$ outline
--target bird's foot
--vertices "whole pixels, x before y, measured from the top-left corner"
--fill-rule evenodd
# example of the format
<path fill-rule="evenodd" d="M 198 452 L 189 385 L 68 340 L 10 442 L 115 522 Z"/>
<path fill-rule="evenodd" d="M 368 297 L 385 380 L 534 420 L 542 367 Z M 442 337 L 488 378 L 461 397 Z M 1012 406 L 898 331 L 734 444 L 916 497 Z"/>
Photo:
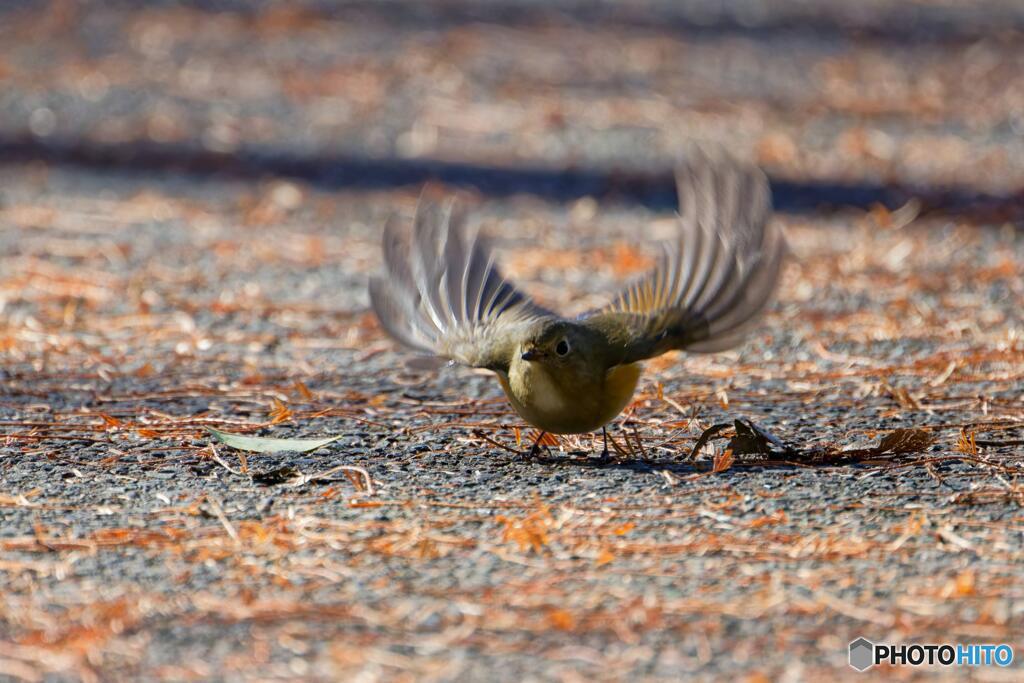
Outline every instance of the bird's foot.
<path fill-rule="evenodd" d="M 522 454 L 525 459 L 531 461 L 537 461 L 541 459 L 541 450 L 550 453 L 549 447 L 543 443 L 545 432 L 541 432 L 541 433 L 527 452 Z"/>
<path fill-rule="evenodd" d="M 608 445 L 608 437 L 606 428 L 602 428 L 602 431 L 604 439 L 603 448 L 599 456 L 598 464 L 602 466 L 607 465 L 610 461 L 610 453 Z"/>

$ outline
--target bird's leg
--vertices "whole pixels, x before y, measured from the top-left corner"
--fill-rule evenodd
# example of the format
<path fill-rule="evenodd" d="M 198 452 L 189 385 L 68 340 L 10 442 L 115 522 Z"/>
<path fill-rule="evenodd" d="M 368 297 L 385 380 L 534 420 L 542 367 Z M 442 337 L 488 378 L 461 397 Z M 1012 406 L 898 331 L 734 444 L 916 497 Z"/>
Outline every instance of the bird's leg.
<path fill-rule="evenodd" d="M 532 459 L 538 456 L 542 447 L 541 443 L 547 433 L 546 431 L 541 431 L 528 453 L 527 457 Z"/>
<path fill-rule="evenodd" d="M 602 431 L 603 435 L 604 443 L 603 449 L 600 456 L 601 463 L 607 462 L 610 455 L 608 445 L 608 436 L 606 427 L 602 427 Z"/>

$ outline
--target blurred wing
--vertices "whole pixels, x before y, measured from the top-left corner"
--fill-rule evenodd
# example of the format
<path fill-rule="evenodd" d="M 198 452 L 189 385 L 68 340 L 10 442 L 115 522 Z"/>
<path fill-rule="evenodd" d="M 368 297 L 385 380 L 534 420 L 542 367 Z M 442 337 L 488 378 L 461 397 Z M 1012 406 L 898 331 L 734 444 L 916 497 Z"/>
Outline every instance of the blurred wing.
<path fill-rule="evenodd" d="M 385 226 L 383 244 L 386 276 L 370 279 L 369 292 L 374 311 L 385 329 L 394 337 L 408 346 L 471 366 L 506 370 L 516 344 L 528 327 L 555 314 L 537 305 L 502 277 L 494 262 L 492 250 L 482 235 L 466 230 L 464 216 L 450 201 L 444 208 L 421 198 L 411 234 L 392 219 Z"/>
<path fill-rule="evenodd" d="M 657 267 L 620 293 L 609 305 L 584 317 L 586 324 L 599 328 L 624 350 L 623 364 L 649 358 L 677 348 L 699 353 L 725 350 L 739 343 L 757 317 L 770 302 L 775 291 L 785 251 L 785 242 L 780 230 L 770 224 L 771 200 L 767 178 L 758 170 L 726 158 L 700 154 L 676 173 L 680 208 L 678 240 L 663 244 Z"/>

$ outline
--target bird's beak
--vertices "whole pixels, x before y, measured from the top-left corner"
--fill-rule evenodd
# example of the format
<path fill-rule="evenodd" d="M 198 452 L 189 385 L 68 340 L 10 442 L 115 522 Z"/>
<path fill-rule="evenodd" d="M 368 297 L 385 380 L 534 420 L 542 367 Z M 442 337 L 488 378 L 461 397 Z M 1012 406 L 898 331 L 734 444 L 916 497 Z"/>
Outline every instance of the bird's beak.
<path fill-rule="evenodd" d="M 542 353 L 535 348 L 531 348 L 524 351 L 521 355 L 521 359 L 525 361 L 532 361 L 538 359 L 542 356 Z"/>

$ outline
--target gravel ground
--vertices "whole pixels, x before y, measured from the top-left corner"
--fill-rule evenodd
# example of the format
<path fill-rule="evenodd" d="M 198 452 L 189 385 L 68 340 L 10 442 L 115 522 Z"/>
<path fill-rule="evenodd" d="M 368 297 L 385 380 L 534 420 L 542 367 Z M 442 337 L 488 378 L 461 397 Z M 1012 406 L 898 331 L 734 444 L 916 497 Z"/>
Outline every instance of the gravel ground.
<path fill-rule="evenodd" d="M 0 11 L 0 586 L 0 677 L 29 680 L 674 680 L 811 680 L 859 678 L 846 664 L 848 641 L 1009 642 L 1024 654 L 1024 476 L 1023 198 L 1024 178 L 1024 12 L 1013 2 L 788 2 L 414 3 L 12 3 Z M 506 270 L 542 301 L 572 314 L 593 306 L 651 261 L 643 245 L 672 230 L 671 164 L 690 139 L 717 141 L 768 170 L 793 253 L 777 305 L 745 347 L 715 356 L 673 356 L 651 361 L 636 400 L 611 430 L 619 454 L 601 466 L 594 437 L 566 437 L 533 462 L 512 452 L 531 437 L 487 373 L 423 364 L 387 340 L 367 310 L 365 278 L 379 266 L 379 228 L 389 215 L 411 216 L 424 182 L 438 196 L 456 191 L 498 243 Z M 789 444 L 786 453 L 727 455 L 723 438 L 690 455 L 706 427 L 750 419 Z M 204 427 L 268 436 L 339 436 L 316 453 L 243 454 L 212 442 Z M 940 677 L 1019 681 L 1020 666 L 939 672 Z M 905 679 L 923 674 L 903 667 L 884 673 Z"/>

